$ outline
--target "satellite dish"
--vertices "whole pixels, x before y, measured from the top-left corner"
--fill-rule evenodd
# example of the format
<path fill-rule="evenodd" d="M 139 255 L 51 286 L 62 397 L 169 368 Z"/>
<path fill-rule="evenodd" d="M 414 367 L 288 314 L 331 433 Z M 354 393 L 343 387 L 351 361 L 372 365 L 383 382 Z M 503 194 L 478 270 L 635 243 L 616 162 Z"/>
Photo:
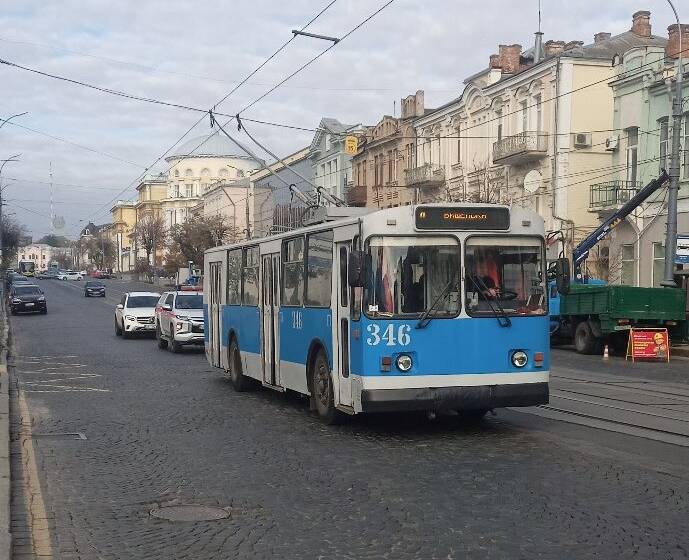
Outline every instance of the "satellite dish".
<path fill-rule="evenodd" d="M 524 178 L 524 188 L 527 193 L 531 194 L 535 194 L 542 186 L 543 182 L 542 178 L 542 174 L 537 170 L 530 170 Z"/>
<path fill-rule="evenodd" d="M 55 216 L 53 219 L 52 224 L 54 229 L 59 230 L 60 230 L 64 229 L 65 225 L 66 225 L 64 217 L 60 216 Z"/>

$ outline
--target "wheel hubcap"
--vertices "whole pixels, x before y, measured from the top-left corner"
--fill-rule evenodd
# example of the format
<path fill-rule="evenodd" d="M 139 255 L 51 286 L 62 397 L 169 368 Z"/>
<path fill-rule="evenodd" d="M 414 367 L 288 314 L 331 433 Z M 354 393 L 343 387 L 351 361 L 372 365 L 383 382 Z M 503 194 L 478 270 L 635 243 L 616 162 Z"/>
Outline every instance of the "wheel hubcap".
<path fill-rule="evenodd" d="M 316 391 L 318 399 L 323 405 L 327 405 L 329 396 L 329 377 L 325 368 L 323 364 L 319 364 L 316 373 Z"/>

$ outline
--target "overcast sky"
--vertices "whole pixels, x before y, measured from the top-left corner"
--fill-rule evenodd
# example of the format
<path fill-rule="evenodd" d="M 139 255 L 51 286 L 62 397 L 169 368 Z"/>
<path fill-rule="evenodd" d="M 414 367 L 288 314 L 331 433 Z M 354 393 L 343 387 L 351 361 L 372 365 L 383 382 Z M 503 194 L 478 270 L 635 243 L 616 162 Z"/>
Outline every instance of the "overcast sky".
<path fill-rule="evenodd" d="M 0 58 L 32 68 L 124 92 L 200 108 L 209 108 L 289 37 L 291 29 L 301 27 L 326 5 L 329 0 L 118 0 L 59 0 L 5 0 L 0 15 Z M 21 152 L 21 163 L 7 163 L 2 176 L 9 211 L 29 228 L 35 239 L 49 232 L 49 168 L 52 161 L 55 213 L 66 219 L 64 234 L 74 236 L 86 221 L 108 222 L 111 199 L 133 199 L 135 190 L 127 187 L 199 118 L 198 113 L 133 101 L 0 65 L 0 118 L 26 111 L 30 114 L 11 121 L 36 132 L 8 124 L 0 130 L 0 160 Z M 245 113 L 247 117 L 315 128 L 323 115 L 346 122 L 372 124 L 393 111 L 393 102 L 421 88 L 426 91 L 426 107 L 435 107 L 459 95 L 464 78 L 484 68 L 499 43 L 531 45 L 538 20 L 538 0 L 507 2 L 503 0 L 398 0 L 308 68 Z M 542 27 L 546 39 L 591 41 L 598 30 L 619 33 L 629 29 L 633 11 L 650 9 L 654 33 L 665 37 L 673 16 L 665 0 L 648 0 L 641 3 L 624 0 L 542 0 Z M 299 37 L 217 109 L 233 115 L 328 45 L 321 41 Z M 386 0 L 337 0 L 308 30 L 332 36 L 342 36 L 382 5 Z M 311 133 L 246 123 L 250 131 L 278 153 L 284 156 L 311 142 Z M 206 118 L 187 138 L 209 132 Z M 689 18 L 689 9 L 679 0 L 680 17 Z M 61 137 L 72 144 L 45 136 Z"/>

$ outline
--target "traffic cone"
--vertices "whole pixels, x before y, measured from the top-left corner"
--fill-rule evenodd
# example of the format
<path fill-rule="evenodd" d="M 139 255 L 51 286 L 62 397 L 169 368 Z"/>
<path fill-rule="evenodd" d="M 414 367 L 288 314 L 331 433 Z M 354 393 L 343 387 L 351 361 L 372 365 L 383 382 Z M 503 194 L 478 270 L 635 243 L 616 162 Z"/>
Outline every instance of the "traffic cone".
<path fill-rule="evenodd" d="M 609 349 L 607 343 L 604 347 L 603 358 L 603 360 L 608 360 L 609 358 Z"/>

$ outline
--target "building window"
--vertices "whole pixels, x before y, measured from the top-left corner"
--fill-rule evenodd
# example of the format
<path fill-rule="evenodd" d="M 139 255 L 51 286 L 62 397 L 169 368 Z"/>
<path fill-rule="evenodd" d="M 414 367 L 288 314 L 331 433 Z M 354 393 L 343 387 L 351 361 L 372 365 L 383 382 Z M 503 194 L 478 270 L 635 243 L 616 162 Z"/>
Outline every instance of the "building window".
<path fill-rule="evenodd" d="M 367 168 L 367 163 L 366 159 L 363 163 L 362 161 L 362 182 L 361 184 L 367 185 L 367 179 L 366 175 L 367 171 L 366 166 Z"/>
<path fill-rule="evenodd" d="M 457 127 L 456 128 L 456 136 L 457 134 L 456 143 L 456 163 L 460 163 L 461 161 L 461 123 L 458 123 Z"/>
<path fill-rule="evenodd" d="M 626 154 L 627 176 L 627 181 L 631 182 L 633 187 L 637 180 L 637 165 L 638 143 L 638 127 L 631 127 L 627 129 L 627 149 Z"/>
<path fill-rule="evenodd" d="M 536 112 L 536 131 L 541 133 L 543 129 L 542 110 L 542 96 L 543 95 L 539 94 L 535 96 Z"/>
<path fill-rule="evenodd" d="M 621 283 L 627 285 L 636 285 L 636 268 L 635 249 L 634 244 L 625 244 L 621 246 Z"/>
<path fill-rule="evenodd" d="M 496 122 L 497 120 L 496 132 L 497 140 L 498 142 L 502 140 L 503 127 L 502 120 L 502 111 L 498 111 L 497 113 L 496 111 Z"/>
<path fill-rule="evenodd" d="M 660 139 L 659 160 L 659 165 L 661 170 L 667 169 L 667 163 L 668 143 L 669 131 L 668 118 L 666 117 L 659 120 Z"/>
<path fill-rule="evenodd" d="M 175 170 L 174 172 L 174 176 L 177 177 L 179 177 L 179 170 Z"/>
<path fill-rule="evenodd" d="M 379 184 L 379 180 L 378 171 L 379 167 L 378 166 L 378 162 L 379 156 L 377 155 L 375 156 L 374 157 L 374 186 L 378 186 Z"/>
<path fill-rule="evenodd" d="M 661 283 L 664 278 L 664 270 L 665 248 L 662 242 L 653 242 L 653 270 L 652 268 L 653 275 L 652 281 L 654 287 L 660 287 Z"/>
<path fill-rule="evenodd" d="M 388 182 L 392 182 L 394 180 L 393 173 L 393 154 L 392 150 L 391 150 L 387 152 L 388 166 Z"/>
<path fill-rule="evenodd" d="M 527 101 L 525 100 L 520 102 L 521 112 L 521 131 L 526 132 L 528 128 L 528 110 Z"/>
<path fill-rule="evenodd" d="M 187 184 L 185 185 L 186 193 L 186 197 L 191 197 L 194 195 L 193 190 L 193 184 Z"/>
<path fill-rule="evenodd" d="M 185 172 L 185 176 L 187 177 L 191 177 L 193 175 L 193 171 L 190 169 L 186 169 Z"/>

